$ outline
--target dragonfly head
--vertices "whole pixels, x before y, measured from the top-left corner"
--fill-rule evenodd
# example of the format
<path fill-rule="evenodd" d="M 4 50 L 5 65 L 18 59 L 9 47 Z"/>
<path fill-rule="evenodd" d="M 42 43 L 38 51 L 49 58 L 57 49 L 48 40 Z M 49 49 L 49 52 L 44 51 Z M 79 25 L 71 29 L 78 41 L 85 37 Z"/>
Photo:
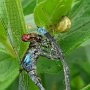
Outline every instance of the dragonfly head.
<path fill-rule="evenodd" d="M 42 36 L 35 33 L 32 33 L 28 34 L 23 34 L 22 37 L 22 41 L 27 42 L 31 42 L 36 41 L 37 42 L 41 42 L 42 38 Z"/>

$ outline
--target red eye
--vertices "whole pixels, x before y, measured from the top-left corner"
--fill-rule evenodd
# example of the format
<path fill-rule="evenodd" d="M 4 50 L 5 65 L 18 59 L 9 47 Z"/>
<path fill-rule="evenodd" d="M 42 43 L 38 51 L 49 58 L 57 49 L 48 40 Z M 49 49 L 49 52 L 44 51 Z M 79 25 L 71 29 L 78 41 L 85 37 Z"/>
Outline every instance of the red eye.
<path fill-rule="evenodd" d="M 29 35 L 27 34 L 23 34 L 22 37 L 22 41 L 28 41 L 29 39 Z"/>

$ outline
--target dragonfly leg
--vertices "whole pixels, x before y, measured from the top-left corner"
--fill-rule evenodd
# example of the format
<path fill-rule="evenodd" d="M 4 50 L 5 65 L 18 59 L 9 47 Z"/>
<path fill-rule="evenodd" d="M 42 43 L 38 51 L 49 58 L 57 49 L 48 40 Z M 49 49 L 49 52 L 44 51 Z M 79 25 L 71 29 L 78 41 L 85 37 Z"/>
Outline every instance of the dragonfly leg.
<path fill-rule="evenodd" d="M 36 70 L 30 70 L 32 71 L 28 72 L 29 75 L 32 80 L 37 86 L 40 90 L 45 90 L 41 83 L 39 78 L 36 73 Z"/>
<path fill-rule="evenodd" d="M 59 58 L 57 56 L 45 53 L 42 53 L 41 56 L 45 57 L 52 60 L 57 59 Z"/>

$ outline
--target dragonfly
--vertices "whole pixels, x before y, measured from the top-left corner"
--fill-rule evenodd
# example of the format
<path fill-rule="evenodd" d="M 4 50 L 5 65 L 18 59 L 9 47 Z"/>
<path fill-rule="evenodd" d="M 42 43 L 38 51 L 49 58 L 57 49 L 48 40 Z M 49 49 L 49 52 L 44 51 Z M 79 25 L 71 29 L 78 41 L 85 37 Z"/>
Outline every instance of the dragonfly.
<path fill-rule="evenodd" d="M 29 76 L 32 80 L 37 86 L 40 90 L 45 90 L 40 81 L 37 75 L 36 68 L 36 63 L 39 56 L 43 56 L 49 58 L 56 58 L 55 55 L 51 55 L 51 51 L 50 54 L 47 50 L 46 52 L 44 48 L 43 50 L 42 47 L 50 47 L 51 45 L 51 43 L 46 39 L 44 39 L 44 41 L 42 36 L 35 33 L 31 33 L 29 34 L 24 34 L 22 37 L 22 41 L 26 42 L 30 42 L 29 47 L 26 52 L 21 62 L 21 67 L 23 67 L 23 69 L 27 72 Z"/>
<path fill-rule="evenodd" d="M 22 41 L 26 42 L 30 42 L 28 49 L 27 49 L 25 54 L 23 58 L 22 59 L 20 64 L 22 68 L 21 69 L 20 68 L 21 74 L 23 70 L 27 72 L 28 75 L 40 90 L 45 90 L 45 89 L 42 84 L 40 79 L 39 78 L 37 74 L 36 68 L 36 64 L 39 56 L 43 56 L 44 57 L 49 58 L 49 60 L 55 60 L 59 59 L 62 63 L 64 69 L 64 73 L 65 79 L 66 90 L 70 90 L 69 77 L 69 69 L 66 62 L 65 63 L 64 57 L 62 53 L 62 51 L 60 47 L 56 42 L 56 40 L 48 33 L 50 32 L 46 32 L 48 31 L 43 28 L 39 27 L 38 26 L 37 30 L 39 33 L 40 34 L 32 33 L 22 35 Z M 18 13 L 19 12 L 12 13 L 16 6 L 13 2 L 14 1 L 10 1 L 11 5 L 9 5 L 9 2 L 5 2 L 4 1 L 4 0 L 3 1 L 2 3 L 1 1 L 0 3 L 0 7 L 3 9 L 1 10 L 0 11 L 0 19 L 2 22 L 5 29 L 7 31 L 7 29 L 11 29 L 9 31 L 13 30 L 17 30 L 19 31 L 21 29 L 20 26 L 16 25 L 19 23 L 16 23 L 20 21 L 19 16 L 18 17 L 18 19 L 16 19 L 16 15 L 18 15 Z M 13 48 L 15 48 L 13 44 L 13 39 L 12 41 L 11 34 L 8 32 L 7 32 L 9 37 L 10 42 Z M 7 17 L 4 17 L 5 20 L 7 22 L 3 22 L 4 20 L 2 20 L 3 18 L 1 18 L 3 16 L 5 16 L 6 15 Z M 50 48 L 50 51 L 46 50 L 45 47 Z M 10 20 L 7 23 L 8 17 L 9 15 Z M 10 17 L 9 14 L 7 14 L 7 10 L 10 14 Z M 6 9 L 6 4 L 8 7 L 8 9 Z M 14 49 L 16 53 L 17 55 L 17 53 L 16 49 Z M 15 22 L 11 24 L 10 22 Z M 25 90 L 21 88 L 20 90 Z M 12 15 L 13 17 L 13 18 L 11 17 Z M 22 79 L 21 82 L 23 82 Z M 19 57 L 18 54 L 17 56 Z M 1 13 L 2 12 L 4 13 Z"/>
<path fill-rule="evenodd" d="M 26 42 L 30 42 L 28 49 L 27 49 L 25 54 L 21 61 L 21 67 L 24 69 L 21 69 L 26 71 L 28 75 L 39 89 L 40 90 L 45 90 L 45 89 L 42 84 L 39 77 L 38 77 L 36 69 L 36 64 L 38 60 L 39 56 L 42 56 L 50 59 L 51 60 L 61 59 L 63 65 L 65 78 L 66 88 L 66 90 L 70 90 L 69 85 L 69 70 L 67 65 L 65 61 L 64 62 L 64 57 L 61 50 L 58 46 L 55 40 L 47 31 L 47 30 L 44 29 L 40 27 L 36 30 L 40 33 L 38 34 L 34 33 L 24 34 L 22 36 L 22 41 Z M 44 47 L 51 48 L 50 51 L 49 51 L 44 48 L 41 47 Z"/>
<path fill-rule="evenodd" d="M 41 35 L 37 35 L 36 33 L 24 34 L 22 37 L 22 41 L 26 42 L 30 42 L 29 47 L 26 52 L 21 62 L 21 66 L 23 69 L 23 70 L 27 72 L 29 76 L 36 85 L 40 90 L 45 90 L 45 89 L 42 84 L 39 78 L 38 77 L 36 70 L 36 63 L 39 56 L 43 56 L 50 59 L 51 60 L 53 60 L 60 59 L 60 60 L 62 63 L 64 69 L 64 73 L 65 79 L 66 90 L 70 90 L 69 75 L 69 69 L 66 62 L 65 63 L 64 57 L 62 53 L 62 51 L 58 45 L 57 44 L 55 40 L 46 30 L 42 28 L 38 28 L 37 32 L 38 31 Z M 46 51 L 46 49 L 43 50 L 42 47 L 52 48 L 51 49 L 51 51 Z M 21 81 L 19 84 L 20 88 L 18 89 L 21 90 L 27 90 L 25 89 L 20 89 L 21 87 L 23 88 L 22 84 L 21 86 L 21 82 L 23 82 L 24 81 L 20 80 Z M 10 41 L 12 44 L 12 41 L 10 37 Z M 46 39 L 44 38 L 43 40 L 43 37 L 46 37 Z M 13 44 L 12 45 L 13 47 Z"/>

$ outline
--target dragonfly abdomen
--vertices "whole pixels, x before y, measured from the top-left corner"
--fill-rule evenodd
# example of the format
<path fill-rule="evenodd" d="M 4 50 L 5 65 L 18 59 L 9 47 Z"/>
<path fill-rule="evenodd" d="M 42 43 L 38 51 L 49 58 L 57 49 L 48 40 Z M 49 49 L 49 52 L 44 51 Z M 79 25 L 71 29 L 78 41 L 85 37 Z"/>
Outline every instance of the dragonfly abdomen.
<path fill-rule="evenodd" d="M 36 84 L 39 89 L 40 90 L 45 90 L 41 83 L 40 79 L 37 75 L 37 74 L 36 70 L 31 70 L 33 71 L 28 72 L 29 77 L 30 77 L 35 84 Z"/>

